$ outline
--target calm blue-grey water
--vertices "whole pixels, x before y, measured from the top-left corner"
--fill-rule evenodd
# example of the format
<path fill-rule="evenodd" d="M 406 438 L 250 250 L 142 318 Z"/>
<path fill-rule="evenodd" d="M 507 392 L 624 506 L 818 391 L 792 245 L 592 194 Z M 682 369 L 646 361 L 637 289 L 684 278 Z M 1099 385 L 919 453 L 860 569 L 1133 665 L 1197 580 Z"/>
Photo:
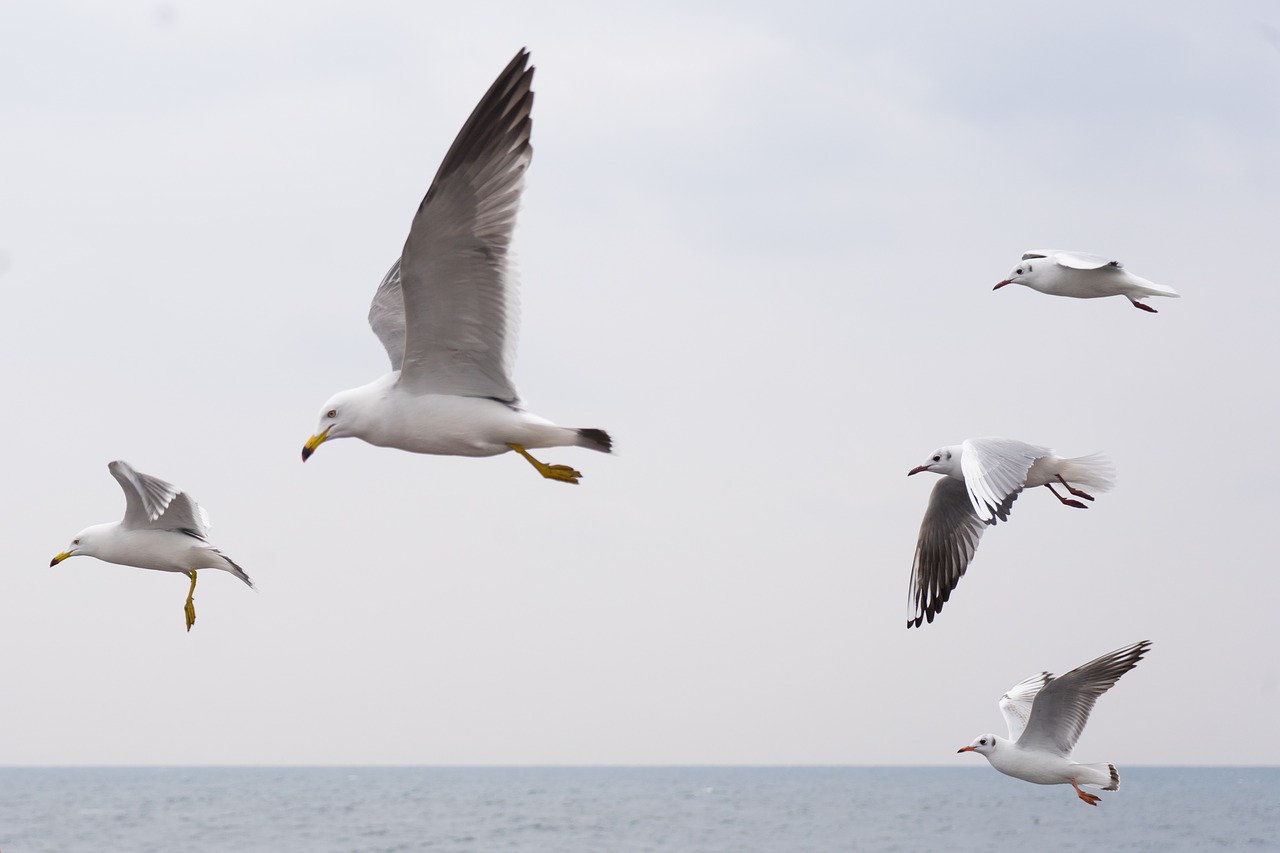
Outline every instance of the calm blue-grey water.
<path fill-rule="evenodd" d="M 234 851 L 240 853 L 303 851 L 555 851 L 869 851 L 1280 850 L 1280 768 L 1122 768 L 1122 787 L 1093 809 L 1078 801 L 1068 786 L 1033 786 L 975 768 L 128 768 L 0 769 L 0 853 L 32 851 Z"/>

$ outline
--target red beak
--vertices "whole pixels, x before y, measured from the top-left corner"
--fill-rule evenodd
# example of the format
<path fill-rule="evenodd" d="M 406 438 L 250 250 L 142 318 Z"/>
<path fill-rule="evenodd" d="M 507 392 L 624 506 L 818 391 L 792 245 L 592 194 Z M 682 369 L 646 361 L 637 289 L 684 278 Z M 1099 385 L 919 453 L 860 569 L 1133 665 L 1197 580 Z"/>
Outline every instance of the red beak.
<path fill-rule="evenodd" d="M 993 287 L 993 290 L 997 290 L 1006 285 L 1012 283 L 1012 280 L 1005 279 L 999 282 Z"/>
<path fill-rule="evenodd" d="M 962 753 L 968 751 L 972 751 L 975 749 L 971 746 L 966 746 L 957 750 L 957 754 Z"/>
<path fill-rule="evenodd" d="M 929 470 L 929 466 L 921 465 L 923 466 L 918 466 L 912 469 L 908 472 L 908 476 L 927 471 Z"/>

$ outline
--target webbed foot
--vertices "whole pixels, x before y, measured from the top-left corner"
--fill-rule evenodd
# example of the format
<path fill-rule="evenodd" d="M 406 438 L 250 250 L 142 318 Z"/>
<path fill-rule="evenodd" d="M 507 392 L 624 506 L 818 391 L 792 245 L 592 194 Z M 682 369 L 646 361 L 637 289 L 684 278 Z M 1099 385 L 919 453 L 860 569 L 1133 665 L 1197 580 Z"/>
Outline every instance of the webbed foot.
<path fill-rule="evenodd" d="M 520 445 L 512 443 L 507 446 L 520 454 L 545 478 L 557 481 L 575 484 L 579 484 L 579 478 L 583 476 L 580 472 L 569 466 L 564 465 L 543 463 L 533 457 Z"/>

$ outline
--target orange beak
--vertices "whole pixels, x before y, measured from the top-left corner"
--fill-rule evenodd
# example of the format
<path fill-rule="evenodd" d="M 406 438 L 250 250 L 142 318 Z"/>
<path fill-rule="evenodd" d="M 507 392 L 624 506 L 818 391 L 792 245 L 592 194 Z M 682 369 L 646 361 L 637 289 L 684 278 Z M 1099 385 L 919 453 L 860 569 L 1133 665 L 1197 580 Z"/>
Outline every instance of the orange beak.
<path fill-rule="evenodd" d="M 962 753 L 968 751 L 974 751 L 974 747 L 970 746 L 966 746 L 957 750 L 957 754 Z"/>

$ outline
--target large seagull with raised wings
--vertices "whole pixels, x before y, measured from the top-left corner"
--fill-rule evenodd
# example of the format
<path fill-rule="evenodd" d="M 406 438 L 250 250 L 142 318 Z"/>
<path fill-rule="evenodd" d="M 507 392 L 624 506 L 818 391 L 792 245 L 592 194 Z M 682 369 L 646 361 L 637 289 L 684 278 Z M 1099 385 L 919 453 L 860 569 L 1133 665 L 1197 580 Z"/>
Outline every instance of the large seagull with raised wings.
<path fill-rule="evenodd" d="M 322 408 L 317 431 L 304 443 L 304 462 L 323 441 L 354 436 L 369 443 L 418 453 L 482 457 L 515 451 L 548 479 L 577 484 L 582 474 L 569 466 L 548 464 L 533 457 L 528 450 L 569 445 L 610 453 L 613 441 L 605 431 L 592 428 L 565 428 L 524 410 L 512 379 L 518 316 L 515 278 L 509 262 L 509 250 L 525 172 L 531 160 L 532 67 L 528 67 L 529 54 L 522 49 L 498 77 L 458 133 L 415 216 L 401 256 L 386 274 L 373 300 L 368 320 L 390 357 L 392 371 L 369 384 L 335 394 Z"/>

